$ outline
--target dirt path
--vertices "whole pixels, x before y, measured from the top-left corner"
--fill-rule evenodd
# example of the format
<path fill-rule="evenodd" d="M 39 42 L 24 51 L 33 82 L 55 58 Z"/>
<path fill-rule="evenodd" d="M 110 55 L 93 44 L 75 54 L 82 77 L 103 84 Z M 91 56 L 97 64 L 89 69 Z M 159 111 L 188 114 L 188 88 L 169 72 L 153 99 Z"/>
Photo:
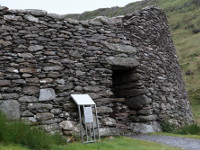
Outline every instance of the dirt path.
<path fill-rule="evenodd" d="M 164 144 L 172 146 L 177 147 L 188 150 L 200 150 L 200 140 L 188 138 L 174 137 L 170 136 L 156 135 L 134 135 L 132 136 L 128 136 L 130 137 L 143 140 L 155 142 Z"/>

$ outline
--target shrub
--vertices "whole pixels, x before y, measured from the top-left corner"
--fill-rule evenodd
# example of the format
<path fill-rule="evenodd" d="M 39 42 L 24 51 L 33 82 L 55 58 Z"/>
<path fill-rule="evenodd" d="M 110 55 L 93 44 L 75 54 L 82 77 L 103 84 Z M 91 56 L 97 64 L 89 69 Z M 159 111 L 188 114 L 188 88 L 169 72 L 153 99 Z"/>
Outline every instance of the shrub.
<path fill-rule="evenodd" d="M 30 147 L 30 148 L 39 150 L 44 149 L 49 149 L 51 145 L 60 145 L 65 143 L 65 139 L 59 135 L 51 135 L 47 133 L 43 130 L 38 128 L 29 126 L 24 123 L 21 121 L 11 121 L 6 118 L 5 115 L 4 115 L 0 113 L 0 141 L 7 143 L 12 143 L 24 145 Z"/>
<path fill-rule="evenodd" d="M 199 33 L 200 31 L 200 29 L 194 29 L 191 31 L 195 34 Z"/>
<path fill-rule="evenodd" d="M 179 128 L 175 125 L 168 122 L 164 122 L 162 125 L 163 131 L 168 133 L 172 133 L 185 135 L 187 134 L 200 135 L 200 126 L 198 126 L 195 122 L 194 124 L 186 125 L 183 127 Z"/>
<path fill-rule="evenodd" d="M 177 128 L 176 125 L 172 124 L 168 122 L 164 122 L 162 125 L 162 128 L 164 132 L 170 133 L 174 133 L 174 132 L 176 129 Z"/>
<path fill-rule="evenodd" d="M 200 127 L 196 124 L 190 124 L 192 125 L 187 125 L 179 129 L 177 129 L 176 133 L 179 134 L 189 134 L 200 135 Z"/>

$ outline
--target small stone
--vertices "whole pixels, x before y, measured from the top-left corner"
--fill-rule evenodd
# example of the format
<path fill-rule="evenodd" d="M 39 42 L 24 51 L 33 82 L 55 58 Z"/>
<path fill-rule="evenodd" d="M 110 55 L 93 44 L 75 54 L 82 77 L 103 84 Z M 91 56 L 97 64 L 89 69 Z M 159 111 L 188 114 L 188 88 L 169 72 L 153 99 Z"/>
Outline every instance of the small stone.
<path fill-rule="evenodd" d="M 49 112 L 45 113 L 40 113 L 36 114 L 36 119 L 39 121 L 43 121 L 48 120 L 53 118 L 55 116 L 51 113 L 47 113 Z"/>
<path fill-rule="evenodd" d="M 86 73 L 78 70 L 76 72 L 76 76 L 84 76 L 85 74 Z"/>
<path fill-rule="evenodd" d="M 0 110 L 7 115 L 9 119 L 19 119 L 20 117 L 20 105 L 18 101 L 14 100 L 5 100 L 7 101 L 3 101 L 3 102 L 0 106 Z"/>
<path fill-rule="evenodd" d="M 108 126 L 116 126 L 116 120 L 112 118 L 108 117 L 101 120 L 101 121 L 103 125 Z"/>
<path fill-rule="evenodd" d="M 26 81 L 22 79 L 15 79 L 17 80 L 12 80 L 13 83 L 22 84 L 26 84 Z"/>
<path fill-rule="evenodd" d="M 50 72 L 49 74 L 48 72 L 48 77 L 53 78 L 57 78 L 61 76 L 59 72 Z"/>
<path fill-rule="evenodd" d="M 117 57 L 114 57 L 110 56 L 112 57 L 107 57 L 106 59 L 107 63 L 111 65 L 112 66 L 122 67 L 131 68 L 136 67 L 140 64 L 139 63 L 136 59 L 132 58 Z"/>
<path fill-rule="evenodd" d="M 114 101 L 119 102 L 125 102 L 125 98 L 114 98 Z"/>
<path fill-rule="evenodd" d="M 8 94 L 2 94 L 3 99 L 18 99 L 19 97 L 20 96 L 16 93 L 10 93 Z"/>
<path fill-rule="evenodd" d="M 95 18 L 92 20 L 100 22 L 104 24 L 113 24 L 111 25 L 118 24 L 122 24 L 122 19 L 120 18 L 121 19 L 110 18 L 103 16 L 99 16 Z"/>
<path fill-rule="evenodd" d="M 34 16 L 46 16 L 47 15 L 47 11 L 34 9 L 28 9 L 28 12 Z"/>
<path fill-rule="evenodd" d="M 21 75 L 23 76 L 21 77 L 27 78 L 33 76 L 30 74 L 25 73 Z"/>
<path fill-rule="evenodd" d="M 85 92 L 86 91 L 97 92 L 101 91 L 99 90 L 101 89 L 95 86 L 94 87 L 92 86 L 87 86 L 89 87 L 84 87 Z"/>
<path fill-rule="evenodd" d="M 53 79 L 49 78 L 45 78 L 43 79 L 42 79 L 38 82 L 43 83 L 45 84 L 46 83 L 52 83 L 53 81 Z"/>
<path fill-rule="evenodd" d="M 154 121 L 158 119 L 157 115 L 150 115 L 148 116 L 140 116 L 137 118 L 141 121 Z"/>
<path fill-rule="evenodd" d="M 112 113 L 113 112 L 112 108 L 111 108 L 104 106 L 100 106 L 102 107 L 97 107 L 97 111 L 99 114 L 108 113 Z"/>
<path fill-rule="evenodd" d="M 61 66 L 47 66 L 49 67 L 44 67 L 43 70 L 48 71 L 58 71 L 63 69 L 63 67 Z"/>
<path fill-rule="evenodd" d="M 39 88 L 34 86 L 30 86 L 28 87 L 24 87 L 23 89 L 23 93 L 27 95 L 37 95 L 39 92 Z"/>
<path fill-rule="evenodd" d="M 21 16 L 9 15 L 4 15 L 4 20 L 8 20 L 17 21 L 22 19 L 22 17 Z"/>
<path fill-rule="evenodd" d="M 33 58 L 34 56 L 30 53 L 18 53 L 18 56 L 24 58 Z"/>
<path fill-rule="evenodd" d="M 127 101 L 126 102 L 128 107 L 134 110 L 140 109 L 144 107 L 143 106 L 146 104 L 149 104 L 151 101 L 152 100 L 145 95 L 139 95 L 141 96 L 137 96 L 132 98 L 127 99 Z"/>
<path fill-rule="evenodd" d="M 35 73 L 40 71 L 40 70 L 33 68 L 21 68 L 20 71 L 22 73 Z"/>
<path fill-rule="evenodd" d="M 81 86 L 77 86 L 73 89 L 76 91 L 82 91 L 83 89 Z"/>
<path fill-rule="evenodd" d="M 28 49 L 29 51 L 33 52 L 41 50 L 45 49 L 44 48 L 44 47 L 40 45 L 36 45 L 32 46 L 29 46 Z"/>
<path fill-rule="evenodd" d="M 77 123 L 73 121 L 64 121 L 59 124 L 59 125 L 63 130 L 72 131 L 79 131 L 78 126 L 77 128 Z"/>
<path fill-rule="evenodd" d="M 149 124 L 141 123 L 135 123 L 133 126 L 133 132 L 140 133 L 146 133 L 157 132 L 161 132 L 162 130 L 161 126 L 158 122 L 154 121 L 153 122 Z"/>
<path fill-rule="evenodd" d="M 56 98 L 56 95 L 54 89 L 50 88 L 45 88 L 47 89 L 40 89 L 40 92 L 39 101 L 45 101 L 52 100 Z"/>
<path fill-rule="evenodd" d="M 0 40 L 0 45 L 7 46 L 11 45 L 13 44 L 9 41 Z"/>
<path fill-rule="evenodd" d="M 60 130 L 59 125 L 56 123 L 52 123 L 54 124 L 46 125 L 41 125 L 42 128 L 46 130 L 46 131 L 51 133 L 54 134 L 55 134 L 55 131 Z"/>
<path fill-rule="evenodd" d="M 65 80 L 63 79 L 58 79 L 55 81 L 59 84 L 65 85 L 63 84 L 65 84 Z"/>
<path fill-rule="evenodd" d="M 26 78 L 26 81 L 29 83 L 39 83 L 39 79 L 36 77 L 34 78 Z"/>
<path fill-rule="evenodd" d="M 3 86 L 7 86 L 11 85 L 11 84 L 10 80 L 0 80 L 0 87 Z"/>
<path fill-rule="evenodd" d="M 6 71 L 13 73 L 14 72 L 15 73 L 19 73 L 19 71 L 17 69 L 13 68 L 9 68 L 11 67 L 7 68 L 6 67 Z"/>
<path fill-rule="evenodd" d="M 77 58 L 82 58 L 82 54 L 79 53 L 79 51 L 76 51 L 72 50 L 74 51 L 70 50 L 68 51 L 70 56 Z"/>
<path fill-rule="evenodd" d="M 97 26 L 101 26 L 103 24 L 101 22 L 93 20 L 91 20 L 90 19 L 89 24 Z"/>
<path fill-rule="evenodd" d="M 99 130 L 100 136 L 104 136 L 117 135 L 120 133 L 119 130 L 114 127 L 113 128 L 109 127 L 111 128 L 99 128 Z"/>
<path fill-rule="evenodd" d="M 102 42 L 102 44 L 104 44 L 108 49 L 119 52 L 128 53 L 133 53 L 133 54 L 137 53 L 138 50 L 134 47 L 130 45 L 125 45 L 117 44 L 113 44 L 106 42 Z"/>
<path fill-rule="evenodd" d="M 39 19 L 31 15 L 25 15 L 24 18 L 29 21 L 33 22 L 37 22 L 35 23 L 39 22 Z"/>
<path fill-rule="evenodd" d="M 37 121 L 34 117 L 27 117 L 23 116 L 25 117 L 21 117 L 21 121 L 22 119 L 26 124 L 30 125 L 34 125 L 38 122 Z"/>
<path fill-rule="evenodd" d="M 141 115 L 151 115 L 153 113 L 153 109 L 146 109 L 148 110 L 143 109 L 141 111 L 140 109 L 137 113 Z"/>
<path fill-rule="evenodd" d="M 79 23 L 79 21 L 74 19 L 68 18 L 66 19 L 65 19 L 69 24 L 78 25 Z"/>
<path fill-rule="evenodd" d="M 51 112 L 52 113 L 56 115 L 60 114 L 62 111 L 61 109 L 52 109 Z"/>
<path fill-rule="evenodd" d="M 88 93 L 88 95 L 93 99 L 97 99 L 101 97 L 97 94 L 95 93 Z"/>
<path fill-rule="evenodd" d="M 21 116 L 24 117 L 33 117 L 35 115 L 32 113 L 28 110 L 27 110 L 23 112 L 22 112 Z"/>
<path fill-rule="evenodd" d="M 48 16 L 55 19 L 60 19 L 58 20 L 63 19 L 64 16 L 63 15 L 59 15 L 54 13 L 48 13 L 47 16 Z"/>
<path fill-rule="evenodd" d="M 37 112 L 46 112 L 52 109 L 53 107 L 53 105 L 51 104 L 35 103 L 29 103 L 28 105 L 28 109 L 32 112 L 36 113 Z"/>
<path fill-rule="evenodd" d="M 133 126 L 133 131 L 136 133 L 148 133 L 155 132 L 155 130 L 154 130 L 152 125 L 150 125 L 142 123 L 136 123 L 134 127 Z"/>
<path fill-rule="evenodd" d="M 38 98 L 34 96 L 22 96 L 24 97 L 20 97 L 18 100 L 21 102 L 29 102 L 27 103 L 32 102 L 37 102 L 38 100 Z"/>

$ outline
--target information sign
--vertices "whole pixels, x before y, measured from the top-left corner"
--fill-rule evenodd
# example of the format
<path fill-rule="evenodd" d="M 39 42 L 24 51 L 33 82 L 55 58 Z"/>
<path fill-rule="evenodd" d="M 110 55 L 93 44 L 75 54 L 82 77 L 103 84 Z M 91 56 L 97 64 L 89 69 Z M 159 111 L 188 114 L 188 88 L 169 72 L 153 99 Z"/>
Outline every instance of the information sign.
<path fill-rule="evenodd" d="M 88 123 L 92 123 L 93 122 L 93 118 L 92 107 L 84 107 L 84 114 L 85 122 Z"/>

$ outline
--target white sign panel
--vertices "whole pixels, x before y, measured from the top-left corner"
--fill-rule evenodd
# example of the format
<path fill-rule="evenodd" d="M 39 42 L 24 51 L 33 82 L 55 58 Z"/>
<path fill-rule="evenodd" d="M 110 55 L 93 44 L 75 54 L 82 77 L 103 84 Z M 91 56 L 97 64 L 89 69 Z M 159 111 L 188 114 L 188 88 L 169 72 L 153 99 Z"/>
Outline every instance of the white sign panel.
<path fill-rule="evenodd" d="M 71 96 L 78 106 L 79 105 L 95 105 L 95 103 L 94 102 L 88 94 L 71 94 Z"/>
<path fill-rule="evenodd" d="M 84 107 L 84 114 L 85 122 L 88 123 L 92 123 L 93 122 L 93 118 L 92 107 Z"/>

